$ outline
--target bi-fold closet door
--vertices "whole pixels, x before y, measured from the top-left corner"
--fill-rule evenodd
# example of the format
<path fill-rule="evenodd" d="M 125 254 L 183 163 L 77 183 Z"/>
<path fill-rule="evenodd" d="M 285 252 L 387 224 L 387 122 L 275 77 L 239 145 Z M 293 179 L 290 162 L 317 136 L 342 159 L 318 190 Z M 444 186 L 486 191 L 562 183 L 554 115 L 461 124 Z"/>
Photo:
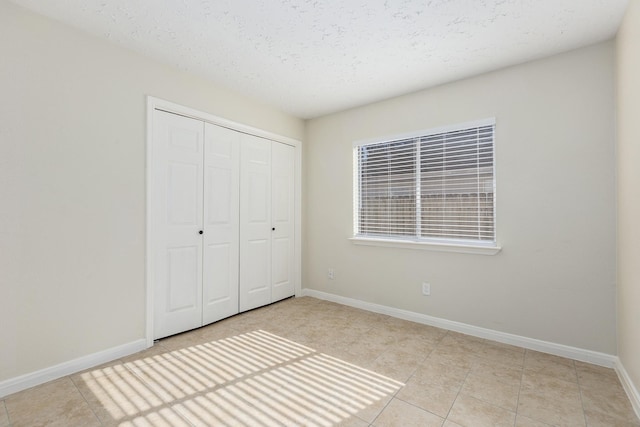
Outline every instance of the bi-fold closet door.
<path fill-rule="evenodd" d="M 294 194 L 294 147 L 249 135 L 243 135 L 241 147 L 240 235 L 241 260 L 240 265 L 240 311 L 250 310 L 288 297 L 294 294 Z"/>
<path fill-rule="evenodd" d="M 294 257 L 294 215 L 293 192 L 294 148 L 191 118 L 156 110 L 154 116 L 152 158 L 154 174 L 152 204 L 153 214 L 152 239 L 154 306 L 154 338 L 160 338 L 208 324 L 246 310 L 294 295 L 293 267 Z"/>

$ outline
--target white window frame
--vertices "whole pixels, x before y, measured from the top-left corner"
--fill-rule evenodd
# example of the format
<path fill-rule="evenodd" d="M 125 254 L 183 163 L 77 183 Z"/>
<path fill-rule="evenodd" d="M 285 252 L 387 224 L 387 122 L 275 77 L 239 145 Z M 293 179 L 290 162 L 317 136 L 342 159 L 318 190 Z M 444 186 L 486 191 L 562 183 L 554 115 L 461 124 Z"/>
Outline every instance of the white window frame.
<path fill-rule="evenodd" d="M 359 182 L 358 147 L 374 144 L 421 137 L 471 128 L 496 125 L 495 117 L 480 120 L 408 133 L 366 140 L 361 140 L 353 142 L 353 236 L 349 239 L 355 244 L 360 245 L 404 248 L 488 255 L 494 255 L 501 251 L 501 247 L 497 244 L 497 226 L 496 195 L 495 190 L 493 199 L 494 207 L 494 219 L 495 241 L 491 242 L 456 239 L 430 238 L 409 236 L 406 237 L 367 236 L 357 235 L 360 198 L 359 189 Z M 496 138 L 494 129 L 493 142 L 493 168 L 494 190 L 496 179 Z M 419 197 L 416 201 L 417 209 L 420 209 Z M 417 215 L 418 222 L 421 215 Z"/>

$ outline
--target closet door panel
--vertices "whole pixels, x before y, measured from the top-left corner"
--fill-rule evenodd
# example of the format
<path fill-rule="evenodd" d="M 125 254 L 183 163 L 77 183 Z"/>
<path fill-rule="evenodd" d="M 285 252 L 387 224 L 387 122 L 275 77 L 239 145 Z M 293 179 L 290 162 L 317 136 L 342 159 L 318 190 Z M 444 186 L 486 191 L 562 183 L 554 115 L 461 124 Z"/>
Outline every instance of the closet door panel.
<path fill-rule="evenodd" d="M 186 331 L 294 295 L 295 251 L 295 148 L 290 146 L 175 114 L 154 110 L 152 143 L 149 148 L 151 163 L 150 224 L 150 283 L 153 288 L 153 315 L 155 339 Z"/>
<path fill-rule="evenodd" d="M 205 127 L 205 151 L 204 235 L 203 296 L 203 324 L 208 324 L 238 313 L 239 272 L 239 201 L 240 133 L 207 123 Z"/>
<path fill-rule="evenodd" d="M 167 258 L 166 262 L 167 270 L 167 288 L 166 311 L 168 314 L 177 313 L 187 310 L 192 310 L 196 308 L 199 299 L 197 293 L 199 274 L 198 268 L 200 264 L 199 260 L 200 250 L 197 244 L 192 246 L 172 247 L 167 249 Z"/>
<path fill-rule="evenodd" d="M 153 209 L 155 213 L 154 266 L 153 276 L 154 284 L 154 337 L 159 338 L 201 326 L 202 316 L 202 239 L 198 232 L 202 223 L 203 167 L 203 122 L 163 112 L 156 111 L 154 123 L 154 151 L 155 167 L 157 168 Z"/>
<path fill-rule="evenodd" d="M 272 267 L 273 300 L 274 302 L 292 295 L 286 289 L 291 282 L 290 266 L 289 253 L 290 239 L 285 237 L 286 238 L 274 238 L 272 242 L 272 256 L 273 260 Z"/>
<path fill-rule="evenodd" d="M 253 239 L 248 241 L 245 250 L 245 265 L 241 272 L 244 274 L 244 282 L 245 304 L 242 308 L 243 311 L 247 310 L 270 303 L 270 284 L 269 280 L 270 266 L 269 262 L 270 256 L 270 241 L 267 239 Z"/>
<path fill-rule="evenodd" d="M 242 134 L 241 153 L 240 216 L 240 311 L 245 311 L 271 303 L 271 150 L 271 142 L 262 138 Z"/>
<path fill-rule="evenodd" d="M 272 147 L 272 224 L 274 229 L 272 233 L 272 302 L 280 300 L 294 295 L 294 259 L 295 243 L 294 235 L 295 231 L 294 220 L 295 211 L 294 198 L 295 192 L 294 183 L 295 161 L 295 148 L 285 144 L 273 142 Z"/>

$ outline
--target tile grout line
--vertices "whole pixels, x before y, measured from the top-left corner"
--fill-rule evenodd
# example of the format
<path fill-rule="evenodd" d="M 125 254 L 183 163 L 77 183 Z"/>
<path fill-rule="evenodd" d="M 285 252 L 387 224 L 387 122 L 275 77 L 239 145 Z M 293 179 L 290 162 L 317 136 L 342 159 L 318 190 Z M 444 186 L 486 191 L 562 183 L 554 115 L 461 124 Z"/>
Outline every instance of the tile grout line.
<path fill-rule="evenodd" d="M 444 417 L 442 424 L 444 426 L 449 418 L 449 414 L 451 413 L 451 408 L 453 408 L 453 404 L 456 403 L 456 399 L 458 399 L 458 395 L 460 394 L 460 390 L 462 390 L 462 387 L 467 379 L 467 377 L 471 371 L 471 369 L 469 369 L 469 371 L 462 382 L 462 385 L 460 385 L 460 389 L 457 394 L 455 398 L 451 404 L 451 406 Z M 425 360 L 426 361 L 436 350 L 442 343 L 442 342 L 447 335 L 449 335 L 449 331 L 447 331 L 447 332 L 443 334 L 441 338 L 439 339 L 437 344 L 433 348 Z M 438 413 L 433 415 L 438 415 L 439 417 Z M 453 423 L 453 421 L 449 420 L 450 421 Z"/>
<path fill-rule="evenodd" d="M 576 380 L 578 387 L 578 391 L 579 391 L 582 410 L 584 421 L 584 425 L 586 426 L 588 425 L 587 420 L 585 407 L 583 395 L 583 388 L 581 383 L 580 382 L 580 378 L 578 374 L 576 364 L 575 366 L 575 361 L 572 361 L 572 365 L 574 370 L 576 374 Z"/>
<path fill-rule="evenodd" d="M 456 394 L 456 396 L 453 400 L 451 406 L 447 412 L 445 419 L 445 423 L 448 420 L 452 422 L 454 422 L 453 420 L 449 420 L 449 417 L 452 409 L 458 399 L 470 373 L 471 373 L 472 368 L 470 367 L 467 372 L 464 379 L 461 383 Z M 482 344 L 484 345 L 485 340 L 483 339 L 481 340 Z M 448 335 L 450 331 L 448 331 L 446 335 Z"/>
<path fill-rule="evenodd" d="M 76 390 L 93 414 L 96 420 L 98 421 L 99 425 L 103 426 L 104 425 L 102 421 L 97 414 L 92 406 L 88 401 L 85 396 L 78 387 L 75 381 L 73 380 L 72 375 L 68 375 L 70 376 L 67 376 L 73 385 Z"/>
<path fill-rule="evenodd" d="M 148 383 L 139 375 L 135 371 L 133 367 L 127 366 L 130 364 L 124 362 L 120 359 L 115 359 L 119 361 L 119 365 L 121 366 L 132 375 L 134 376 L 145 385 L 145 387 L 158 397 L 156 392 L 150 388 Z M 102 427 L 104 424 L 98 416 L 94 410 L 92 405 L 88 402 L 85 396 L 79 388 L 73 379 L 72 376 L 68 376 L 71 381 L 76 389 L 82 397 L 96 417 L 96 418 Z M 190 421 L 185 418 L 183 414 L 179 411 L 177 411 L 179 416 L 185 421 L 192 427 L 195 427 Z M 163 404 L 161 407 L 166 405 Z M 156 344 L 159 345 L 159 342 Z"/>
<path fill-rule="evenodd" d="M 8 427 L 12 427 L 12 423 L 10 415 L 8 409 L 6 405 L 6 399 L 3 399 L 2 401 L 2 405 L 4 409 L 5 413 L 7 417 L 8 423 Z"/>
<path fill-rule="evenodd" d="M 376 420 L 383 414 L 385 410 L 393 400 L 394 399 L 396 394 L 397 394 L 397 390 L 396 393 L 393 395 L 392 395 L 390 400 L 384 406 L 372 421 L 370 424 L 370 426 L 376 425 L 375 424 Z"/>
<path fill-rule="evenodd" d="M 278 369 L 284 366 L 288 366 L 294 362 L 314 357 L 321 353 L 314 349 L 311 353 L 306 354 L 292 358 L 292 359 L 281 362 L 267 368 L 264 368 L 243 377 L 243 379 L 249 377 L 254 377 L 260 375 L 265 372 L 269 372 L 273 370 Z M 154 386 L 147 381 L 140 375 L 130 367 L 124 366 L 145 385 L 147 389 L 151 390 L 154 394 L 158 394 Z M 191 394 L 200 396 L 222 387 L 219 385 Z M 190 417 L 189 419 L 181 410 L 176 409 L 180 417 L 193 427 Z M 229 384 L 236 384 L 241 379 L 236 379 L 226 383 L 225 388 Z M 177 401 L 182 402 L 187 398 L 185 397 L 177 399 Z M 174 356 L 178 359 L 182 358 L 178 356 Z"/>
<path fill-rule="evenodd" d="M 514 414 L 514 420 L 513 422 L 515 427 L 517 419 L 517 408 L 519 400 L 520 391 L 522 386 L 522 379 L 524 372 L 524 366 L 526 354 L 526 348 L 522 356 L 522 364 L 520 368 L 520 381 L 518 393 L 518 398 L 516 402 L 516 406 L 515 411 L 507 408 L 474 396 L 469 396 L 471 397 L 485 403 L 504 410 Z M 468 377 L 472 374 L 473 368 L 470 368 L 467 373 L 458 392 L 450 409 L 445 420 L 448 420 L 451 410 L 455 404 L 455 403 L 461 394 Z M 482 340 L 482 345 L 488 345 L 492 341 L 485 339 Z M 482 356 L 475 356 L 481 360 L 492 360 L 489 358 L 485 358 Z M 501 382 L 498 378 L 496 381 Z M 478 376 L 482 374 L 477 373 Z M 454 422 L 450 420 L 448 421 Z"/>
<path fill-rule="evenodd" d="M 397 389 L 391 396 L 391 397 L 387 403 L 380 411 L 376 416 L 371 422 L 369 422 L 361 418 L 357 415 L 355 415 L 355 417 L 361 420 L 366 423 L 367 423 L 368 427 L 374 427 L 375 422 L 382 414 L 387 407 L 396 397 L 399 392 L 404 386 L 403 384 L 403 387 Z M 383 374 L 380 374 L 376 372 L 379 376 Z M 369 329 L 373 331 L 374 328 Z"/>
<path fill-rule="evenodd" d="M 369 425 L 369 427 L 374 426 L 376 420 L 382 415 L 384 411 L 394 399 L 398 399 L 400 401 L 410 405 L 416 408 L 434 415 L 440 418 L 442 418 L 441 416 L 418 406 L 410 402 L 408 402 L 397 396 L 400 392 L 406 385 L 416 374 L 419 368 L 415 368 L 414 370 L 404 383 L 403 387 L 396 390 L 389 401 L 382 409 L 374 419 Z M 443 335 L 443 336 L 422 360 L 420 364 L 424 363 L 438 346 L 446 334 Z M 443 418 L 443 426 L 446 421 L 446 418 Z"/>
<path fill-rule="evenodd" d="M 392 400 L 394 398 L 398 400 L 411 406 L 438 417 L 443 419 L 443 425 L 447 420 L 447 419 L 426 409 L 419 406 L 413 403 L 407 401 L 401 398 L 393 396 Z M 382 413 L 381 411 L 380 416 Z"/>
<path fill-rule="evenodd" d="M 515 416 L 514 423 L 514 427 L 515 427 L 518 419 L 519 408 L 519 404 L 520 396 L 522 391 L 525 369 L 525 368 L 527 357 L 527 353 L 530 351 L 526 348 L 524 354 L 523 359 L 523 363 L 520 376 L 520 383 L 518 392 L 518 396 L 516 400 Z"/>
<path fill-rule="evenodd" d="M 356 419 L 361 421 L 365 425 L 372 427 L 379 421 L 381 416 L 388 408 L 391 402 L 395 399 L 405 403 L 441 418 L 441 416 L 410 402 L 398 397 L 399 394 L 409 381 L 416 377 L 419 367 L 427 361 L 438 348 L 446 349 L 443 347 L 443 340 L 448 336 L 454 336 L 454 334 L 449 334 L 446 330 L 445 333 L 438 334 L 439 338 L 430 342 L 430 346 L 428 351 L 415 351 L 415 354 L 421 356 L 420 361 L 410 373 L 403 386 L 388 394 L 390 397 L 389 401 L 381 408 L 371 422 L 360 418 L 357 414 L 352 414 Z M 554 377 L 553 371 L 547 373 L 543 371 L 537 372 L 538 367 L 532 362 L 536 362 L 536 356 L 529 360 L 528 356 L 535 355 L 536 352 L 525 348 L 522 357 L 522 364 L 520 368 L 520 381 L 517 394 L 515 411 L 511 411 L 515 414 L 514 425 L 517 425 L 519 413 L 519 402 L 521 398 L 525 404 L 527 394 L 523 393 L 524 389 L 524 375 L 535 374 Z M 465 388 L 467 381 L 472 382 L 473 378 L 468 378 L 473 375 L 482 375 L 483 369 L 473 370 L 482 366 L 472 363 L 470 368 L 466 369 L 466 373 L 460 372 L 464 375 L 456 394 L 443 420 L 442 424 L 453 421 L 449 419 L 456 402 L 463 397 L 474 395 L 467 394 L 471 391 L 462 392 Z M 411 327 L 396 329 L 395 321 L 387 325 L 383 322 L 379 324 L 376 319 L 376 326 L 367 327 L 364 331 L 357 329 L 358 333 L 353 335 L 359 338 L 354 338 L 349 334 L 349 341 L 353 343 L 361 337 L 365 338 L 377 332 L 379 327 L 381 332 L 388 326 L 394 333 L 411 332 Z M 582 384 L 578 376 L 577 367 L 578 362 L 572 361 L 571 365 L 576 376 L 576 381 L 580 395 L 582 414 L 583 412 L 583 425 L 587 425 L 587 417 L 585 407 L 589 407 L 589 394 L 591 390 L 587 383 Z M 307 307 L 306 311 L 311 311 L 308 317 L 321 320 L 327 317 L 334 317 L 346 323 L 350 321 L 359 321 L 358 316 L 349 316 L 350 310 L 341 311 L 334 313 L 330 316 L 317 316 L 318 312 L 312 307 Z M 478 347 L 482 355 L 477 354 L 472 358 L 478 361 L 490 361 L 499 356 L 499 352 L 490 352 L 485 354 L 482 350 L 491 345 L 493 341 L 486 339 L 481 339 L 482 344 Z M 98 417 L 96 411 L 101 408 L 98 406 L 92 407 L 89 403 L 86 396 L 80 391 L 81 379 L 76 376 L 77 382 L 71 375 L 67 375 L 77 392 L 79 392 L 86 404 L 87 404 L 98 421 L 99 425 L 106 425 Z M 136 368 L 133 363 L 120 363 L 124 368 L 144 384 L 148 386 L 153 382 L 149 382 L 139 375 L 139 371 Z M 379 359 L 382 355 L 396 347 L 403 341 L 398 338 L 391 343 L 384 345 L 385 350 L 380 352 L 375 360 Z M 9 414 L 6 399 L 0 400 L 0 412 L 4 408 L 7 417 L 8 427 L 14 425 Z M 243 325 L 239 324 L 235 327 L 229 326 L 229 331 L 238 334 L 244 334 L 248 332 Z M 192 426 L 194 424 L 189 420 L 185 416 L 179 408 L 173 408 L 181 419 Z M 158 341 L 157 345 L 168 353 L 172 353 L 175 351 Z M 284 339 L 291 340 L 296 340 L 289 337 L 289 332 L 283 333 L 279 333 L 271 332 L 277 335 L 282 335 Z M 477 351 L 471 346 L 471 350 L 463 350 L 473 356 Z M 481 398 L 475 398 L 481 401 L 501 408 L 501 406 L 487 401 Z M 325 331 L 326 337 L 332 331 L 332 325 L 327 325 L 329 328 Z M 317 352 L 331 355 L 331 353 L 327 353 L 324 347 L 320 350 L 316 349 Z M 307 326 L 298 326 L 294 329 L 288 328 L 287 329 L 295 330 L 299 328 L 305 329 Z M 333 344 L 338 345 L 331 340 L 327 344 L 330 348 Z M 316 347 L 311 343 L 302 344 L 303 346 Z M 341 343 L 341 346 L 349 347 L 350 343 Z M 166 408 L 173 409 L 168 404 L 160 406 Z M 528 383 L 536 389 L 538 388 L 534 383 Z M 270 325 L 272 320 L 270 317 L 266 319 Z M 250 319 L 252 322 L 244 322 L 248 324 L 259 319 Z M 532 418 L 542 423 L 542 420 L 529 416 Z M 424 349 L 424 347 L 416 346 L 415 349 Z M 564 382 L 569 380 L 564 380 L 558 376 L 558 379 Z M 278 312 L 274 310 L 269 312 L 269 314 Z M 176 359 L 183 359 L 178 354 Z M 534 364 L 527 365 L 527 360 Z M 360 367 L 360 362 L 354 364 Z M 366 351 L 364 348 L 358 351 Z M 321 338 L 318 342 L 324 341 Z M 436 327 L 440 331 L 444 330 Z M 549 421 L 544 421 L 545 425 Z M 267 327 L 263 328 L 268 331 Z M 383 375 L 381 372 L 377 374 Z M 364 365 L 361 366 L 364 370 Z"/>
<path fill-rule="evenodd" d="M 392 399 L 395 398 L 403 402 L 411 405 L 422 410 L 426 411 L 430 413 L 434 413 L 426 409 L 405 400 L 399 397 L 396 397 L 403 388 L 407 386 L 405 385 L 411 381 L 411 380 L 416 374 L 419 368 L 416 368 L 407 379 L 404 383 L 403 387 L 397 390 L 392 397 Z M 420 365 L 426 361 L 433 351 L 434 351 L 435 347 L 433 348 L 425 358 L 421 361 L 419 365 Z M 441 417 L 439 415 L 435 414 L 434 415 Z"/>
<path fill-rule="evenodd" d="M 518 397 L 516 400 L 516 409 L 509 409 L 509 408 L 496 403 L 478 396 L 470 395 L 467 396 L 487 404 L 504 410 L 513 413 L 517 416 L 517 406 L 519 399 L 520 390 L 522 383 L 522 378 L 524 370 L 524 363 L 523 366 L 519 368 L 512 365 L 508 365 L 507 368 L 512 368 L 517 369 L 521 371 L 520 376 L 520 383 L 518 386 L 519 389 L 518 393 Z M 469 371 L 467 376 L 474 374 L 474 375 L 487 378 L 490 377 L 480 372 L 472 373 L 473 367 Z M 500 384 L 507 384 L 499 378 L 496 378 L 495 381 Z M 477 356 L 479 360 L 489 361 L 492 359 L 486 359 L 481 356 Z M 464 387 L 467 378 L 466 376 L 462 387 L 460 393 Z"/>
<path fill-rule="evenodd" d="M 143 384 L 144 384 L 145 388 L 155 395 L 161 401 L 158 391 L 152 384 L 145 380 L 143 376 L 135 371 L 133 367 L 123 365 L 125 368 Z M 180 408 L 176 408 L 175 411 L 180 418 L 187 423 L 190 427 L 195 427 L 194 423 L 184 414 Z M 160 413 L 161 408 L 164 407 L 169 408 L 165 402 L 157 408 L 155 412 Z M 156 363 L 161 363 L 160 361 Z"/>
<path fill-rule="evenodd" d="M 449 417 L 451 413 L 452 408 L 454 407 L 456 402 L 460 396 L 465 383 L 471 372 L 471 367 L 466 374 L 464 379 L 459 387 L 458 391 L 449 409 L 445 418 L 445 422 L 446 421 L 456 422 L 452 420 L 449 420 Z"/>
<path fill-rule="evenodd" d="M 397 395 L 402 388 L 405 387 L 406 383 L 403 383 L 403 387 L 400 388 L 394 392 L 389 400 L 378 413 L 374 419 L 369 424 L 370 427 L 375 425 L 375 421 L 382 415 L 385 410 Z M 385 352 L 390 350 L 386 350 L 384 351 L 383 351 L 375 358 L 373 362 L 383 355 Z M 362 335 L 360 336 L 364 336 L 369 333 L 375 329 L 375 327 L 371 327 L 367 333 L 360 334 Z M 409 378 L 410 378 L 414 375 L 415 371 L 413 372 Z M 352 341 L 355 342 L 356 340 Z"/>

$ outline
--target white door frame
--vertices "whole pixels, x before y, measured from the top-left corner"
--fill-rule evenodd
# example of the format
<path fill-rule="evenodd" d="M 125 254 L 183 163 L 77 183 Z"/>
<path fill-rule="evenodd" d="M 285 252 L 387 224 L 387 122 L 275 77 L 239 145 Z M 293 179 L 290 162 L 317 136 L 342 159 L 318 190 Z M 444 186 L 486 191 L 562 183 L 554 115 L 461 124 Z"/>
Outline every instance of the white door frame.
<path fill-rule="evenodd" d="M 145 259 L 146 309 L 146 343 L 148 348 L 153 345 L 153 311 L 154 307 L 153 264 L 152 250 L 153 252 L 152 237 L 155 232 L 152 219 L 155 214 L 150 207 L 153 206 L 154 182 L 153 178 L 155 172 L 153 148 L 154 110 L 160 110 L 193 118 L 244 133 L 253 135 L 289 145 L 295 147 L 295 258 L 294 262 L 295 274 L 295 296 L 301 296 L 301 198 L 302 194 L 301 190 L 302 142 L 294 139 L 242 124 L 158 98 L 147 96 L 147 124 L 146 147 L 146 250 Z"/>

